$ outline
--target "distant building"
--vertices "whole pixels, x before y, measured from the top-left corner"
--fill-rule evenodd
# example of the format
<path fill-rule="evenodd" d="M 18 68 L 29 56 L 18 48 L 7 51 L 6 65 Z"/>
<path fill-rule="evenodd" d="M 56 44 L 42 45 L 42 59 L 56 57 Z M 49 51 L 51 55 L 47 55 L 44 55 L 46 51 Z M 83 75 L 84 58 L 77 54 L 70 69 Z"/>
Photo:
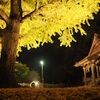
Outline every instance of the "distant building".
<path fill-rule="evenodd" d="M 94 38 L 89 52 L 88 56 L 87 56 L 83 59 L 78 62 L 73 66 L 77 67 L 83 67 L 84 75 L 84 81 L 85 85 L 98 85 L 100 81 L 100 34 L 95 33 L 94 36 Z M 87 74 L 90 73 L 90 77 L 87 77 Z"/>

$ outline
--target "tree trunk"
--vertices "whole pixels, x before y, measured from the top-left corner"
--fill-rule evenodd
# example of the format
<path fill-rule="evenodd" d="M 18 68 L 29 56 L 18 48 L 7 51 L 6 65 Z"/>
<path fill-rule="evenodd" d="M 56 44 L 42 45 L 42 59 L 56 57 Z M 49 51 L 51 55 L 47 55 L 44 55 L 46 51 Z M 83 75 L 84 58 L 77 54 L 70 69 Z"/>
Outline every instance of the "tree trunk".
<path fill-rule="evenodd" d="M 16 20 L 11 20 L 10 24 L 9 24 L 3 32 L 2 35 L 2 49 L 1 53 L 0 66 L 0 87 L 17 87 L 18 85 L 16 81 L 14 75 L 15 77 L 14 73 L 15 69 L 14 67 L 16 59 L 16 54 L 18 42 L 19 36 L 20 24 L 21 23 Z"/>
<path fill-rule="evenodd" d="M 15 72 L 14 73 L 15 69 L 14 67 L 16 59 L 16 54 L 18 42 L 19 36 L 20 27 L 20 23 L 22 18 L 21 0 L 10 0 L 10 15 L 8 19 L 9 21 L 6 22 L 6 27 L 2 32 L 2 48 L 0 62 L 0 87 L 4 87 L 2 88 L 9 87 L 17 87 L 18 85 L 15 79 L 15 74 L 14 76 Z M 5 19 L 6 21 L 6 18 Z"/>

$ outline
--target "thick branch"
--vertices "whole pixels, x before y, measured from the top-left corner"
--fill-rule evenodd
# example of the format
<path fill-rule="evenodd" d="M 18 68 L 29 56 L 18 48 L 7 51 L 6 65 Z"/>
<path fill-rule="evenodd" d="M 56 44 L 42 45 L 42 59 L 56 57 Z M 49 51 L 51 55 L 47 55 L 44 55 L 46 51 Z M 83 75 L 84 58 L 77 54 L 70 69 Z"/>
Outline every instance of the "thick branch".
<path fill-rule="evenodd" d="M 31 17 L 32 16 L 33 16 L 39 12 L 43 6 L 39 7 L 39 5 L 38 0 L 36 0 L 35 9 L 35 10 L 26 15 L 22 18 L 22 22 L 24 22 L 25 19 L 26 21 L 26 19 Z M 52 3 L 54 1 L 52 0 L 50 1 L 48 0 L 48 4 Z M 58 1 L 59 1 L 60 0 L 58 0 Z"/>
<path fill-rule="evenodd" d="M 38 1 L 37 3 L 36 1 L 35 10 L 26 15 L 22 18 L 22 22 L 28 18 L 35 15 L 35 14 L 39 12 L 42 7 L 39 7 Z"/>
<path fill-rule="evenodd" d="M 0 19 L 4 20 L 7 24 L 8 24 L 10 20 L 9 19 L 9 18 L 1 8 L 0 11 Z"/>
<path fill-rule="evenodd" d="M 34 15 L 39 11 L 35 10 L 26 15 L 22 18 L 22 22 L 23 22 L 28 18 Z"/>
<path fill-rule="evenodd" d="M 23 0 L 11 0 L 10 13 L 10 18 L 12 19 L 16 19 L 20 21 L 22 17 L 22 13 L 21 2 Z"/>

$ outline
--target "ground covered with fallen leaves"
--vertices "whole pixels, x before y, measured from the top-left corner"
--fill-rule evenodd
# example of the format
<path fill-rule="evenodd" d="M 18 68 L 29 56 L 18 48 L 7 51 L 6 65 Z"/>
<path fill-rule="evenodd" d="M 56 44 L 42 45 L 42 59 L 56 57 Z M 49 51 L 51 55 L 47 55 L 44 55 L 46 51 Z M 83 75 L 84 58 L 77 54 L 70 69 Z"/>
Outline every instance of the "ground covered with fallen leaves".
<path fill-rule="evenodd" d="M 84 86 L 80 87 L 64 88 L 1 88 L 0 91 L 0 100 L 100 100 L 100 87 L 91 87 Z"/>

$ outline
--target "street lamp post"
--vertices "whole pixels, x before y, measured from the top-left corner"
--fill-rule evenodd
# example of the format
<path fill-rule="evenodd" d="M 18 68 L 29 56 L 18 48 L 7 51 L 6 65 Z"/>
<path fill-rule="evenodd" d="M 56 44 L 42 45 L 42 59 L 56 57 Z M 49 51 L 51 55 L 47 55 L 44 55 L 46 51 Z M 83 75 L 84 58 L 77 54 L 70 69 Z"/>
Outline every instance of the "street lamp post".
<path fill-rule="evenodd" d="M 44 83 L 43 71 L 44 62 L 42 61 L 40 61 L 41 66 L 42 70 L 42 83 Z"/>

